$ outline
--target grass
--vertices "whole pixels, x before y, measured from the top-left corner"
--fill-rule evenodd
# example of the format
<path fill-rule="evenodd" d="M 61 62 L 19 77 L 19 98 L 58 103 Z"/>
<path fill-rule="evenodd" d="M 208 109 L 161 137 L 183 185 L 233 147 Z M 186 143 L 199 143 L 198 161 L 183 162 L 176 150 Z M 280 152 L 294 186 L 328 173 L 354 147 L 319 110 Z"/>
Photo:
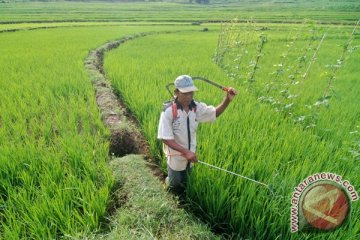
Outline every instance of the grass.
<path fill-rule="evenodd" d="M 271 1 L 265 0 L 260 1 L 242 1 L 235 3 L 222 3 L 205 5 L 193 4 L 186 4 L 159 2 L 139 3 L 121 3 L 107 2 L 103 3 L 95 2 L 53 2 L 49 3 L 37 2 L 18 2 L 3 4 L 0 3 L 0 22 L 13 22 L 64 21 L 159 21 L 164 22 L 179 21 L 183 22 L 202 21 L 220 21 L 232 19 L 236 17 L 244 19 L 254 18 L 259 21 L 272 22 L 295 21 L 301 21 L 305 18 L 328 22 L 345 22 L 357 20 L 360 7 L 358 2 L 354 1 L 343 1 L 339 0 L 335 1 L 325 0 L 313 2 L 309 0 L 303 1 L 278 1 L 276 5 Z"/>
<path fill-rule="evenodd" d="M 180 74 L 203 76 L 223 84 L 235 86 L 241 92 L 224 115 L 215 124 L 200 126 L 198 155 L 202 160 L 273 185 L 276 195 L 269 197 L 267 189 L 200 165 L 195 168 L 189 193 L 195 212 L 213 228 L 228 237 L 262 239 L 268 238 L 309 239 L 314 236 L 310 233 L 289 234 L 289 212 L 291 193 L 300 180 L 317 171 L 332 171 L 348 179 L 356 189 L 360 184 L 357 176 L 359 153 L 359 114 L 357 102 L 358 51 L 353 52 L 336 74 L 338 78 L 329 85 L 329 71 L 343 51 L 340 45 L 347 41 L 352 24 L 358 20 L 359 4 L 354 1 L 310 1 L 274 3 L 263 1 L 226 4 L 218 3 L 205 6 L 168 3 L 138 3 L 130 4 L 62 2 L 52 3 L 0 3 L 0 31 L 23 29 L 24 31 L 0 33 L 0 182 L 0 238 L 11 239 L 88 238 L 86 237 L 117 238 L 147 237 L 172 238 L 182 231 L 184 238 L 213 238 L 206 227 L 180 210 L 173 210 L 174 203 L 158 204 L 168 198 L 152 180 L 143 181 L 157 187 L 145 191 L 140 178 L 132 179 L 130 169 L 145 171 L 139 156 L 132 156 L 111 162 L 116 172 L 123 165 L 130 170 L 114 177 L 108 165 L 108 132 L 102 124 L 91 81 L 84 67 L 84 61 L 89 52 L 108 41 L 139 32 L 173 30 L 190 30 L 186 32 L 148 36 L 127 43 L 105 56 L 106 75 L 140 121 L 155 157 L 162 159 L 160 142 L 155 139 L 159 115 L 163 102 L 169 98 L 164 86 Z M 304 104 L 313 104 L 331 89 L 330 107 L 316 109 L 316 127 L 308 130 L 268 105 L 259 102 L 258 98 L 271 79 L 275 79 L 273 72 L 280 71 L 281 54 L 287 51 L 286 43 L 290 38 L 295 40 L 283 63 L 290 67 L 289 74 L 297 65 L 292 65 L 298 56 L 311 56 L 325 30 L 328 34 L 316 57 L 320 59 L 311 67 L 311 74 L 303 82 L 302 88 L 288 87 L 291 92 L 299 92 L 296 112 L 300 115 L 305 111 Z M 195 21 L 221 21 L 235 18 L 258 20 L 259 24 L 247 24 L 250 29 L 245 31 L 246 38 L 243 42 L 251 58 L 242 58 L 241 63 L 246 63 L 245 73 L 250 72 L 250 83 L 245 79 L 229 77 L 213 60 L 220 26 L 216 24 L 190 25 Z M 110 233 L 97 234 L 102 225 L 113 187 L 121 187 L 121 197 L 133 190 L 134 198 L 128 198 L 135 208 L 126 203 L 114 218 Z M 351 209 L 351 220 L 344 226 L 335 231 L 315 236 L 321 239 L 350 239 L 359 237 L 359 207 L 356 201 Z M 224 97 L 222 92 L 198 82 L 200 90 L 196 98 L 215 105 Z M 311 18 L 325 24 L 311 32 L 305 31 L 313 27 L 302 24 L 304 18 Z M 282 99 L 279 92 L 289 80 L 285 78 L 273 85 L 279 89 L 267 92 L 270 96 Z M 268 42 L 258 46 L 261 31 L 266 35 Z M 356 31 L 353 45 L 357 47 L 359 39 Z M 43 27 L 62 27 L 27 31 Z M 291 103 L 283 100 L 283 107 Z M 162 220 L 158 222 L 153 219 L 160 216 Z M 209 32 L 200 31 L 208 26 Z M 257 64 L 249 66 L 251 59 Z M 298 69 L 305 69 L 309 62 Z M 256 52 L 262 55 L 254 59 Z M 267 27 L 260 31 L 257 27 Z M 178 229 L 177 224 L 185 228 Z"/>
<path fill-rule="evenodd" d="M 115 181 L 119 181 L 124 182 L 120 192 L 122 196 L 127 198 L 124 204 L 118 209 L 116 214 L 111 217 L 111 224 L 109 233 L 94 235 L 94 239 L 220 239 L 210 232 L 208 227 L 179 207 L 176 199 L 165 191 L 163 184 L 154 177 L 151 171 L 147 166 L 142 156 L 136 155 L 129 155 L 122 158 L 116 158 L 111 160 L 110 165 L 114 173 Z"/>
<path fill-rule="evenodd" d="M 185 74 L 205 76 L 226 85 L 235 86 L 241 94 L 236 98 L 225 114 L 214 124 L 201 126 L 198 135 L 199 140 L 198 153 L 199 159 L 272 185 L 275 190 L 275 196 L 270 196 L 267 189 L 241 179 L 201 166 L 196 166 L 189 189 L 190 197 L 193 202 L 194 209 L 218 231 L 227 233 L 231 237 L 240 237 L 253 239 L 276 238 L 296 239 L 300 237 L 307 239 L 312 237 L 311 233 L 290 234 L 289 225 L 289 210 L 293 188 L 305 177 L 316 172 L 327 171 L 334 172 L 351 181 L 354 186 L 358 186 L 357 169 L 356 160 L 335 141 L 345 141 L 322 133 L 321 127 L 318 131 L 305 130 L 269 107 L 258 102 L 253 92 L 248 92 L 242 84 L 226 77 L 224 72 L 211 61 L 216 45 L 217 33 L 212 31 L 149 36 L 129 42 L 108 54 L 105 59 L 105 69 L 115 88 L 119 89 L 129 105 L 142 124 L 144 133 L 149 140 L 155 155 L 161 157 L 161 148 L 155 139 L 158 119 L 161 109 L 161 104 L 168 96 L 164 86 L 178 75 Z M 320 239 L 338 239 L 344 237 L 355 237 L 358 233 L 357 221 L 359 213 L 358 205 L 354 204 L 352 211 L 352 221 L 339 230 L 321 235 Z M 197 82 L 200 92 L 196 93 L 196 98 L 211 104 L 217 104 L 224 95 L 216 89 Z M 340 112 L 332 107 L 327 114 L 334 117 Z M 327 127 L 333 130 L 339 128 L 327 120 Z M 144 74 L 143 69 L 151 69 Z M 355 77 L 355 72 L 347 73 Z M 348 119 L 341 119 L 349 124 Z M 338 84 L 345 84 L 338 80 Z"/>
<path fill-rule="evenodd" d="M 358 110 L 355 103 L 358 89 L 353 87 L 354 72 L 357 64 L 356 60 L 360 54 L 357 48 L 359 41 L 358 37 L 352 33 L 356 27 L 354 22 L 354 26 L 334 28 L 314 25 L 310 26 L 306 24 L 298 26 L 298 29 L 283 26 L 281 30 L 275 26 L 270 26 L 262 33 L 254 36 L 252 42 L 248 40 L 249 32 L 255 32 L 255 28 L 261 29 L 260 25 L 246 28 L 238 25 L 238 29 L 245 29 L 245 33 L 238 37 L 239 46 L 229 47 L 220 65 L 225 69 L 229 76 L 250 91 L 263 103 L 267 103 L 288 117 L 307 128 L 314 128 L 319 136 L 336 141 L 339 146 L 350 139 L 350 134 L 356 127 L 355 120 L 358 114 Z M 260 43 L 260 34 L 267 34 L 268 42 L 263 49 L 263 54 L 256 56 L 261 56 L 256 70 L 256 81 L 250 81 L 248 76 L 253 74 L 254 69 L 250 63 Z M 348 125 L 333 129 L 334 124 L 339 126 L 344 119 L 348 119 Z M 323 129 L 332 129 L 331 132 L 325 133 Z M 349 41 L 351 42 L 350 47 L 345 48 Z M 243 53 L 245 48 L 247 54 Z M 328 108 L 332 108 L 330 112 Z"/>
<path fill-rule="evenodd" d="M 94 231 L 99 227 L 101 218 L 105 213 L 113 180 L 107 163 L 108 155 L 108 133 L 101 121 L 101 117 L 96 105 L 93 87 L 84 67 L 84 60 L 89 50 L 107 41 L 140 31 L 146 31 L 146 27 L 123 27 L 97 27 L 54 29 L 0 33 L 0 63 L 2 67 L 0 71 L 0 93 L 2 97 L 0 104 L 0 159 L 1 179 L 0 198 L 1 238 L 7 239 L 26 238 L 56 238 L 68 235 L 75 237 Z M 159 27 L 158 30 L 169 29 L 168 27 Z"/>
<path fill-rule="evenodd" d="M 170 23 L 158 22 L 94 22 L 88 21 L 86 22 L 56 22 L 26 23 L 16 23 L 0 24 L 0 32 L 14 31 L 21 30 L 32 30 L 44 28 L 69 27 L 83 27 L 104 26 L 144 26 L 149 25 L 147 26 L 156 25 L 184 25 L 184 23 L 178 22 L 180 23 L 174 22 Z"/>

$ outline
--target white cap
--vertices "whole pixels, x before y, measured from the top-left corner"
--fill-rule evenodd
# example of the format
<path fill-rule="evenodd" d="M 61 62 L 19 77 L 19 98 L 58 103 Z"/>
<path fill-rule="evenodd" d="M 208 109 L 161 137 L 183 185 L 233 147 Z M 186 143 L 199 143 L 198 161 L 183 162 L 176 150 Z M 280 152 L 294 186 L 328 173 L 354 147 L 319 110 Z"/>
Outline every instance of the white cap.
<path fill-rule="evenodd" d="M 181 75 L 176 78 L 174 82 L 175 86 L 175 88 L 179 90 L 180 92 L 184 93 L 196 91 L 198 90 L 194 85 L 193 81 L 191 77 L 187 75 Z"/>

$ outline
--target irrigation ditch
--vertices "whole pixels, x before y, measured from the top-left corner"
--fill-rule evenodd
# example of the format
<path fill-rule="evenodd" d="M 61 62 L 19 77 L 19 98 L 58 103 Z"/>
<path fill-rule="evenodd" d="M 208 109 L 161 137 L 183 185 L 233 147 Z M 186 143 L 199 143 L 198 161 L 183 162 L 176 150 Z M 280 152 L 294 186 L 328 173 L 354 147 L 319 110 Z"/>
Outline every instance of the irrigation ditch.
<path fill-rule="evenodd" d="M 120 157 L 131 153 L 134 154 L 141 154 L 149 156 L 149 151 L 144 138 L 139 131 L 139 125 L 136 119 L 125 105 L 121 97 L 120 93 L 114 91 L 106 78 L 103 67 L 103 58 L 105 51 L 109 51 L 117 47 L 121 44 L 132 39 L 145 35 L 144 33 L 137 35 L 129 36 L 116 41 L 107 43 L 92 51 L 90 53 L 85 62 L 85 66 L 91 78 L 95 91 L 97 104 L 100 109 L 102 120 L 109 129 L 111 134 L 110 138 L 109 155 Z"/>

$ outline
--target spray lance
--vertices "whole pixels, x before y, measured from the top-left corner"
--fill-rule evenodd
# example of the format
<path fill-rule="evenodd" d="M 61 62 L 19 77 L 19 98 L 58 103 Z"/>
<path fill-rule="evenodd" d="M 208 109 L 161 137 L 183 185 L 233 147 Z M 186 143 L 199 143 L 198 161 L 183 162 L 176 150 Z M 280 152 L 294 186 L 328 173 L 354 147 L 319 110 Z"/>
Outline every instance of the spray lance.
<path fill-rule="evenodd" d="M 197 162 L 206 166 L 225 172 L 247 180 L 263 186 L 270 190 L 270 192 L 273 196 L 274 194 L 270 185 L 264 183 L 250 178 L 237 173 L 224 169 L 199 160 L 197 160 Z M 230 89 L 227 87 L 225 87 L 217 83 L 202 77 L 192 77 L 193 80 L 200 80 L 212 85 L 226 92 Z M 170 83 L 166 85 L 166 86 L 167 91 L 169 92 L 172 98 L 174 98 L 174 96 L 170 89 L 170 86 L 175 84 L 174 83 Z"/>

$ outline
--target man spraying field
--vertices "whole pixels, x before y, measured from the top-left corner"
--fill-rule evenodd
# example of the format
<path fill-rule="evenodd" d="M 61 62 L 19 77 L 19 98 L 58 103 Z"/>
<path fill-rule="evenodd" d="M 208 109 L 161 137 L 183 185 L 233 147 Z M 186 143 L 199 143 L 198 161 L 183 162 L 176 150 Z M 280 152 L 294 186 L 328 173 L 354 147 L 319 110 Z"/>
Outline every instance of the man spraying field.
<path fill-rule="evenodd" d="M 197 162 L 197 157 L 195 153 L 196 149 L 196 133 L 199 122 L 212 122 L 224 112 L 237 93 L 235 89 L 231 87 L 227 88 L 221 87 L 227 93 L 223 100 L 217 107 L 209 106 L 204 103 L 193 100 L 194 92 L 198 90 L 194 85 L 193 80 L 189 75 L 181 75 L 175 79 L 175 99 L 164 107 L 160 117 L 158 132 L 158 139 L 162 140 L 164 144 L 164 149 L 167 159 L 168 180 L 169 184 L 169 191 L 179 196 L 184 196 L 188 175 L 190 174 L 192 165 Z"/>

